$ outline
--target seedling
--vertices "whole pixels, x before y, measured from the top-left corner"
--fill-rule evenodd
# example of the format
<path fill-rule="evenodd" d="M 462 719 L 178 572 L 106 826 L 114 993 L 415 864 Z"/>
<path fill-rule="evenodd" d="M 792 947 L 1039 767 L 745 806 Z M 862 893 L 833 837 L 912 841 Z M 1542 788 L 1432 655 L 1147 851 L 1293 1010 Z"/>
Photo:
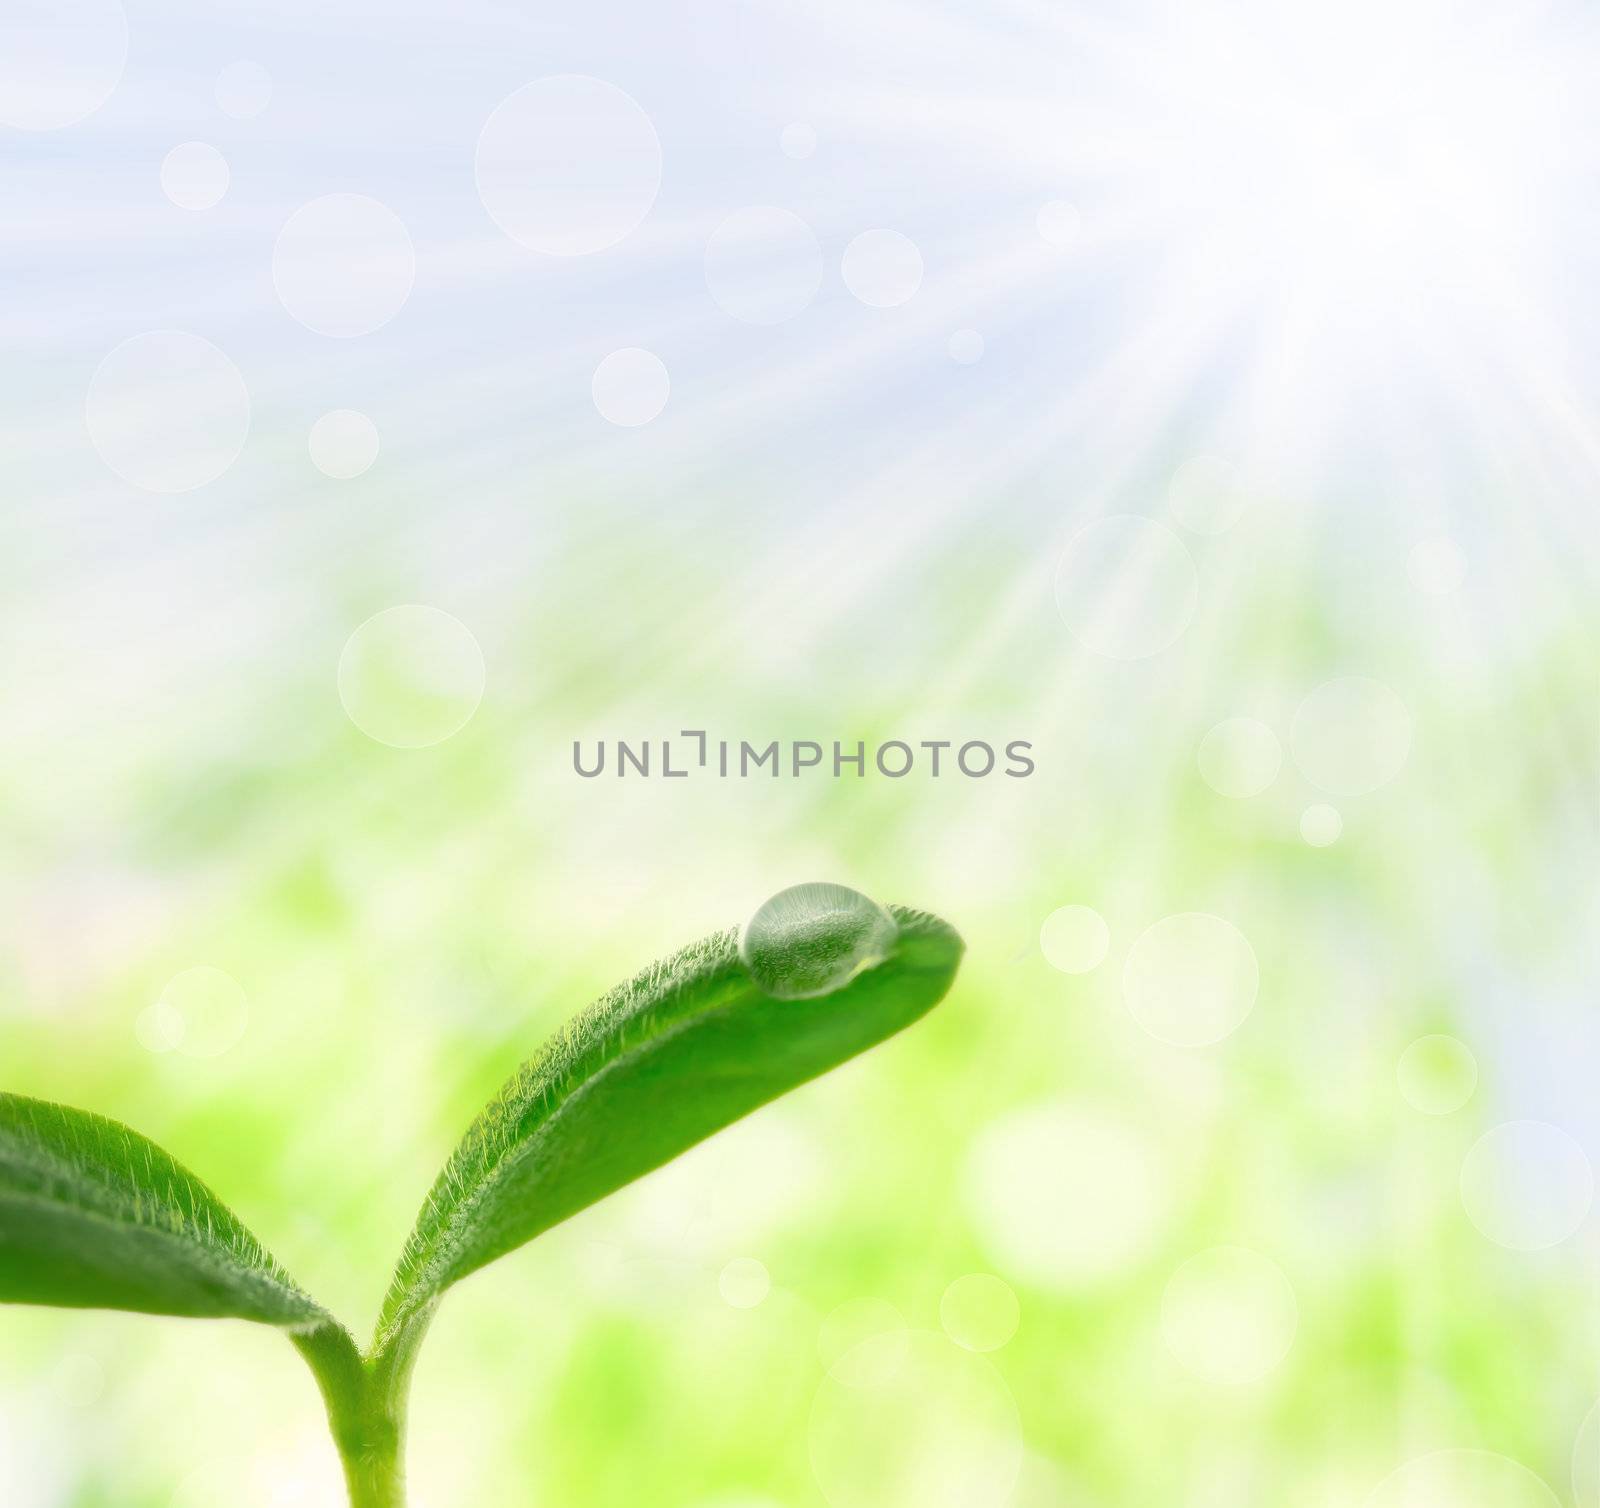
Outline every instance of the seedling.
<path fill-rule="evenodd" d="M 207 1187 L 159 1147 L 125 1126 L 85 1111 L 0 1093 L 0 1301 L 198 1317 L 239 1317 L 280 1328 L 307 1360 L 319 1384 L 354 1508 L 401 1508 L 404 1502 L 403 1448 L 409 1383 L 421 1342 L 446 1289 L 760 1106 L 876 1044 L 922 1016 L 946 994 L 964 946 L 949 925 L 924 913 L 880 906 L 843 886 L 805 884 L 768 900 L 744 929 L 712 936 L 643 971 L 580 1014 L 521 1069 L 479 1115 L 435 1182 L 393 1274 L 370 1347 L 363 1353 L 347 1328 L 301 1289 Z"/>

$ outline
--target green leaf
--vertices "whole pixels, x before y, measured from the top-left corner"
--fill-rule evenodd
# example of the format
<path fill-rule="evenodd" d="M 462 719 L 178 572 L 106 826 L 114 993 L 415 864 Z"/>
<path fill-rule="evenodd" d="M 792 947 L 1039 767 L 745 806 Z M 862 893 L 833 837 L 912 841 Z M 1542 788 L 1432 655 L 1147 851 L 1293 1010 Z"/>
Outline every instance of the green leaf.
<path fill-rule="evenodd" d="M 964 945 L 950 926 L 927 914 L 896 908 L 890 913 L 842 886 L 805 886 L 776 897 L 752 919 L 742 951 L 733 931 L 713 936 L 648 969 L 589 1008 L 526 1064 L 476 1120 L 435 1184 L 402 1257 L 380 1317 L 375 1353 L 410 1348 L 443 1290 L 772 1099 L 867 1049 L 919 1018 L 943 997 L 954 977 Z"/>
<path fill-rule="evenodd" d="M 324 1311 L 295 1286 L 233 1214 L 198 1180 L 154 1143 L 115 1121 L 60 1105 L 0 1092 L 0 1301 L 73 1307 L 109 1308 L 180 1316 L 245 1318 L 297 1331 L 334 1323 Z"/>

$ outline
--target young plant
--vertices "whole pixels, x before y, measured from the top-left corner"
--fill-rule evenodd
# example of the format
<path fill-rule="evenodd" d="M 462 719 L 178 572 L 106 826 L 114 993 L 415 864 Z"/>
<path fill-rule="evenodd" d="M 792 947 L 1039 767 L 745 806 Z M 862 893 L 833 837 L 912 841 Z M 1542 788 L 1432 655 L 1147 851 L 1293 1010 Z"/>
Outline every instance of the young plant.
<path fill-rule="evenodd" d="M 882 907 L 843 886 L 804 884 L 768 900 L 742 931 L 716 934 L 652 966 L 578 1015 L 518 1072 L 476 1119 L 433 1186 L 391 1281 L 370 1347 L 363 1353 L 345 1326 L 301 1290 L 209 1189 L 153 1142 L 91 1112 L 0 1093 L 0 1301 L 250 1320 L 280 1328 L 307 1360 L 320 1386 L 354 1508 L 397 1508 L 404 1503 L 403 1450 L 408 1387 L 420 1345 L 443 1294 L 452 1285 L 764 1104 L 886 1038 L 920 1017 L 944 996 L 964 946 L 949 925 L 922 912 Z"/>

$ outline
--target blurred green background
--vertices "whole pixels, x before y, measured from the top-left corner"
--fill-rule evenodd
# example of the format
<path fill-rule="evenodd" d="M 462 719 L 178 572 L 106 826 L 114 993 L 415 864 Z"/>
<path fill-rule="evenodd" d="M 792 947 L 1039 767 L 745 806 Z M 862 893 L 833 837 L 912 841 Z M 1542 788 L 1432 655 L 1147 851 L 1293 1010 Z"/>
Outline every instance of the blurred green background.
<path fill-rule="evenodd" d="M 1588 971 L 1595 953 L 1579 706 L 1593 675 L 1575 627 L 1494 676 L 1451 653 L 1469 604 L 1416 592 L 1383 646 L 1357 642 L 1296 592 L 1266 590 L 1152 660 L 1089 663 L 1040 591 L 958 690 L 946 677 L 982 624 L 933 570 L 905 590 L 919 629 L 898 648 L 899 708 L 850 663 L 875 608 L 835 616 L 810 660 L 839 672 L 769 679 L 764 649 L 709 650 L 675 607 L 716 588 L 683 561 L 671 603 L 628 624 L 649 670 L 620 642 L 578 634 L 583 587 L 545 588 L 537 609 L 480 625 L 487 689 L 466 726 L 431 748 L 390 748 L 354 727 L 335 689 L 336 634 L 274 688 L 184 700 L 171 723 L 107 720 L 53 763 L 12 769 L 20 883 L 8 894 L 6 1085 L 118 1116 L 163 1143 L 221 1192 L 304 1285 L 362 1330 L 429 1181 L 475 1109 L 548 1032 L 618 979 L 802 878 L 827 877 L 952 918 L 971 951 L 949 1000 L 915 1030 L 770 1108 L 463 1286 L 444 1307 L 418 1373 L 410 1463 L 419 1503 L 901 1505 L 1359 1504 L 1400 1463 L 1450 1446 L 1513 1457 L 1567 1496 L 1580 1427 L 1595 1394 L 1594 1232 L 1581 1145 L 1591 1132 Z M 247 1326 L 12 1310 L 0 1317 L 8 1502 L 26 1504 L 336 1503 L 339 1483 L 311 1381 L 280 1338 Z M 1040 769 L 1031 779 L 578 780 L 571 738 L 671 736 L 683 725 L 737 737 L 1031 737 Z M 1404 690 L 1404 764 L 1375 791 L 1337 799 L 1337 839 L 1301 817 L 1334 801 L 1299 766 L 1335 783 L 1396 752 L 1355 707 L 1333 731 L 1316 721 L 1318 687 L 1353 664 Z M 1437 1499 L 1518 1508 L 1546 1500 L 1492 1463 L 1481 1495 Z M 370 693 L 401 722 L 438 711 L 400 677 Z M 1188 912 L 1223 919 L 1245 940 L 1260 986 L 1226 933 L 1150 927 Z M 1241 536 L 1194 547 L 1204 596 Z M 1238 528 L 1270 558 L 1281 524 L 1270 513 Z M 645 566 L 611 544 L 607 572 Z"/>

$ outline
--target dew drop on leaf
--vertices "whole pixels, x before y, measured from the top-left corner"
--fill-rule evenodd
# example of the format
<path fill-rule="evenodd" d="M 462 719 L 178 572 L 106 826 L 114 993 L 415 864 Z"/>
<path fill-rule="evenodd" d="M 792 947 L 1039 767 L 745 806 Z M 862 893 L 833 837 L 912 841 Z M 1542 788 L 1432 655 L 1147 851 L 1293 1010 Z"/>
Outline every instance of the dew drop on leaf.
<path fill-rule="evenodd" d="M 886 958 L 898 932 L 895 921 L 881 906 L 859 892 L 831 883 L 808 883 L 788 888 L 766 901 L 747 922 L 740 940 L 741 957 L 757 985 L 767 994 L 783 999 L 803 999 L 829 994 Z"/>

